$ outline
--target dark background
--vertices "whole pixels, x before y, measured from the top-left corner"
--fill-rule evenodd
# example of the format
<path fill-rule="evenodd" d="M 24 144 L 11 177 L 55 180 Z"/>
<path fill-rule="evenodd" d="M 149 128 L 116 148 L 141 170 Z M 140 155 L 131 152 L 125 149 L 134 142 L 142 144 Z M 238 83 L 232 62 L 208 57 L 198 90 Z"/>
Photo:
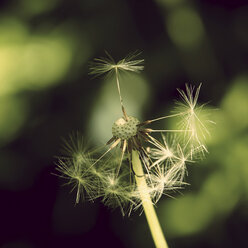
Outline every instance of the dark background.
<path fill-rule="evenodd" d="M 143 52 L 139 57 L 145 59 L 145 68 L 140 77 L 139 95 L 145 96 L 132 110 L 144 119 L 158 116 L 169 112 L 174 99 L 178 97 L 177 88 L 185 88 L 185 83 L 199 84 L 203 82 L 199 102 L 209 102 L 209 108 L 215 109 L 211 116 L 217 123 L 208 142 L 209 152 L 202 164 L 188 168 L 189 174 L 186 181 L 192 184 L 179 194 L 173 194 L 176 199 L 163 197 L 157 205 L 157 212 L 170 247 L 247 247 L 248 218 L 247 214 L 248 172 L 247 164 L 248 138 L 247 130 L 248 122 L 248 78 L 247 69 L 248 37 L 248 1 L 214 0 L 191 1 L 179 0 L 136 1 L 128 0 L 74 0 L 70 1 L 56 0 L 1 1 L 0 8 L 0 197 L 0 247 L 7 248 L 66 247 L 154 247 L 144 215 L 137 211 L 129 217 L 122 217 L 120 211 L 109 209 L 100 202 L 75 204 L 75 191 L 71 192 L 71 187 L 67 185 L 63 187 L 65 181 L 54 175 L 58 173 L 55 168 L 56 155 L 60 155 L 61 138 L 76 130 L 92 139 L 95 145 L 106 143 L 105 133 L 100 130 L 94 130 L 90 123 L 97 118 L 99 110 L 108 119 L 117 119 L 111 115 L 111 109 L 100 109 L 101 99 L 110 99 L 110 95 L 103 93 L 108 81 L 100 78 L 94 79 L 88 75 L 88 63 L 96 57 L 103 56 L 105 49 L 117 60 L 136 50 Z M 99 126 L 107 130 L 104 123 L 99 120 Z"/>

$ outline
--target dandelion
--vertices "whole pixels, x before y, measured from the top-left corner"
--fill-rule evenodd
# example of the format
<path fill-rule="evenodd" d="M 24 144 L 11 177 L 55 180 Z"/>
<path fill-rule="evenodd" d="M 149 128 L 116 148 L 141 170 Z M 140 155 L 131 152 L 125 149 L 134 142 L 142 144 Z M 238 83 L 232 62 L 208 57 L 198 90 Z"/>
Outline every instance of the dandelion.
<path fill-rule="evenodd" d="M 198 106 L 197 102 L 201 85 L 195 90 L 193 86 L 186 85 L 186 93 L 182 90 L 178 90 L 183 102 L 178 102 L 175 113 L 142 122 L 135 117 L 128 114 L 125 108 L 121 94 L 119 74 L 122 72 L 140 72 L 143 68 L 144 59 L 136 59 L 137 54 L 130 55 L 116 63 L 111 56 L 107 53 L 107 58 L 96 58 L 90 68 L 90 74 L 100 75 L 108 73 L 114 74 L 120 101 L 122 116 L 115 121 L 112 126 L 112 136 L 104 147 L 105 150 L 101 153 L 97 150 L 93 151 L 86 151 L 82 138 L 78 136 L 72 138 L 66 143 L 65 148 L 67 156 L 59 158 L 58 163 L 58 170 L 62 173 L 62 177 L 69 178 L 69 183 L 72 183 L 77 190 L 76 202 L 79 202 L 80 196 L 85 192 L 91 201 L 100 198 L 104 204 L 112 208 L 119 207 L 123 215 L 126 214 L 130 215 L 132 211 L 142 207 L 146 216 L 156 247 L 168 247 L 167 243 L 164 237 L 153 205 L 158 202 L 162 195 L 168 195 L 168 192 L 180 189 L 185 185 L 184 178 L 187 173 L 186 164 L 190 162 L 194 162 L 193 158 L 199 158 L 198 154 L 208 150 L 202 140 L 205 136 L 209 134 L 205 120 L 202 120 L 201 115 L 204 105 Z M 168 118 L 180 118 L 178 128 L 157 130 L 150 127 L 153 122 L 159 121 Z M 155 138 L 152 133 L 161 133 L 161 141 Z M 183 139 L 179 137 L 183 134 Z"/>

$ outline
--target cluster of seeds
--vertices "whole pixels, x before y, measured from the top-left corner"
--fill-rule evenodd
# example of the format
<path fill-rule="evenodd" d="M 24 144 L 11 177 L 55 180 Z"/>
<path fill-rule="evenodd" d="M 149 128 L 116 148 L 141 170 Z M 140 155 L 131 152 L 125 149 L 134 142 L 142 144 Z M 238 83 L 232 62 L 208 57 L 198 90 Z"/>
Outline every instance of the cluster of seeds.
<path fill-rule="evenodd" d="M 130 116 L 127 116 L 128 120 L 125 120 L 123 117 L 118 119 L 119 120 L 115 121 L 112 127 L 112 131 L 113 137 L 122 139 L 123 140 L 127 140 L 133 137 L 137 134 L 138 129 L 137 125 L 140 123 L 138 119 L 134 117 Z"/>

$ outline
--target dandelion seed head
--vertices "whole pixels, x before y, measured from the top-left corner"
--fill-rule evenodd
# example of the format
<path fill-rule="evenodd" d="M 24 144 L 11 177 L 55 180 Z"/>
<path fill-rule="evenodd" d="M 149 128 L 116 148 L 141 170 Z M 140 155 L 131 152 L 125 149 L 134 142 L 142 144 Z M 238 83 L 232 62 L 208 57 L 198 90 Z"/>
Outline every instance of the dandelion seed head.
<path fill-rule="evenodd" d="M 112 133 L 114 137 L 119 138 L 125 140 L 127 140 L 136 135 L 137 135 L 138 127 L 136 126 L 140 123 L 138 119 L 134 117 L 130 116 L 128 116 L 128 120 L 125 120 L 123 117 L 118 119 L 119 120 L 115 121 L 112 127 Z"/>
<path fill-rule="evenodd" d="M 190 85 L 186 85 L 186 91 L 178 90 L 182 101 L 177 104 L 176 113 L 168 116 L 159 117 L 155 119 L 141 122 L 136 118 L 127 114 L 121 94 L 121 88 L 119 72 L 123 71 L 130 72 L 140 72 L 143 68 L 143 59 L 136 59 L 137 54 L 132 54 L 117 62 L 107 53 L 107 58 L 96 58 L 90 69 L 90 74 L 100 75 L 103 74 L 114 73 L 123 116 L 115 121 L 112 126 L 112 136 L 104 148 L 104 152 L 96 156 L 96 152 L 88 151 L 82 138 L 79 134 L 71 136 L 64 146 L 66 153 L 64 157 L 59 158 L 57 169 L 61 172 L 62 177 L 69 179 L 69 183 L 76 189 L 76 202 L 83 198 L 85 193 L 91 201 L 101 197 L 103 203 L 107 206 L 114 208 L 119 207 L 123 215 L 139 208 L 146 201 L 155 204 L 163 195 L 167 195 L 168 191 L 180 189 L 185 185 L 184 179 L 187 174 L 186 164 L 199 156 L 207 150 L 204 140 L 209 133 L 207 126 L 208 119 L 203 118 L 203 105 L 197 104 L 201 85 L 196 88 Z M 153 122 L 172 117 L 179 117 L 179 128 L 155 130 L 147 126 Z M 153 137 L 152 132 L 161 133 L 162 139 L 157 139 Z M 179 134 L 183 134 L 182 138 Z"/>

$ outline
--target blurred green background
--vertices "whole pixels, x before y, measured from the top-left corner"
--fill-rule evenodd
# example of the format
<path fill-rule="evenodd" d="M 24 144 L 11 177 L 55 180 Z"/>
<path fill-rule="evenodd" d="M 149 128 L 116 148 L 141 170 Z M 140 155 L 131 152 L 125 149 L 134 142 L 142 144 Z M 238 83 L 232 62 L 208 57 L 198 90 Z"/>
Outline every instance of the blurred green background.
<path fill-rule="evenodd" d="M 119 210 L 106 209 L 100 202 L 75 204 L 75 195 L 70 186 L 61 187 L 66 182 L 55 176 L 55 155 L 60 155 L 61 137 L 67 137 L 73 131 L 79 131 L 96 146 L 104 144 L 111 136 L 111 124 L 121 115 L 114 81 L 88 77 L 88 62 L 95 57 L 104 56 L 105 49 L 117 60 L 136 50 L 142 51 L 141 58 L 145 58 L 145 71 L 138 75 L 127 75 L 122 84 L 124 101 L 130 114 L 146 120 L 170 113 L 174 99 L 178 98 L 177 88 L 184 88 L 185 83 L 196 84 L 203 83 L 199 99 L 201 103 L 208 102 L 208 108 L 212 109 L 211 117 L 217 124 L 211 129 L 211 137 L 207 140 L 209 153 L 202 162 L 189 165 L 186 181 L 190 184 L 185 190 L 172 194 L 175 199 L 164 196 L 157 205 L 157 212 L 170 247 L 248 247 L 247 235 L 248 231 L 248 74 L 247 66 L 248 50 L 248 5 L 246 0 L 204 0 L 200 1 L 178 0 L 146 0 L 142 1 L 124 0 L 5 0 L 0 3 L 0 211 L 0 248 L 73 247 L 154 247 L 143 213 L 140 217 L 138 212 L 123 218 Z M 161 127 L 170 123 L 161 123 Z"/>

